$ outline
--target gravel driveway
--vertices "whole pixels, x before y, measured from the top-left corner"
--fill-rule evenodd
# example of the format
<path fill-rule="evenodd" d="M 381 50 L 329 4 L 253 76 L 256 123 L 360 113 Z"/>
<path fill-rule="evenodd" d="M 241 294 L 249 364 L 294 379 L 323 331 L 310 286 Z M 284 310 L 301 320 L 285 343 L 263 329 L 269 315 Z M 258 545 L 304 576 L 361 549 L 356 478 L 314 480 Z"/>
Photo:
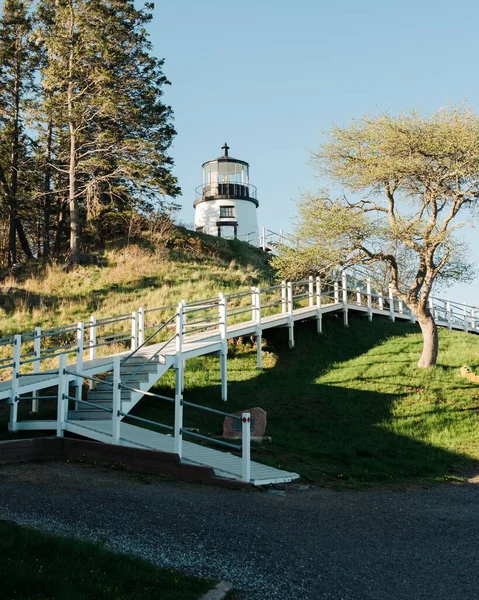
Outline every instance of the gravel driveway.
<path fill-rule="evenodd" d="M 240 597 L 253 600 L 338 599 L 400 599 L 463 600 L 479 598 L 479 487 L 478 483 L 442 485 L 428 489 L 417 488 L 399 491 L 335 491 L 317 488 L 289 490 L 284 494 L 223 489 L 163 480 L 99 467 L 59 462 L 0 467 L 0 517 L 57 532 L 107 541 L 110 548 L 138 554 L 158 564 L 231 581 L 237 587 L 245 591 Z"/>

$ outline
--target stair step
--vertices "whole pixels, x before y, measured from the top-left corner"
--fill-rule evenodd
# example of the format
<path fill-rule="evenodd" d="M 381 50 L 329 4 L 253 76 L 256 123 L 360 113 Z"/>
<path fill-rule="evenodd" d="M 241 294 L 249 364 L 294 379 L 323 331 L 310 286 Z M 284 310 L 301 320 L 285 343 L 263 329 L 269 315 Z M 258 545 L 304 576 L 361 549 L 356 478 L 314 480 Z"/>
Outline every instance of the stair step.
<path fill-rule="evenodd" d="M 157 373 L 163 365 L 157 364 L 153 364 L 143 365 L 140 372 L 143 373 Z M 141 364 L 133 365 L 128 364 L 121 367 L 120 371 L 122 376 L 127 375 L 134 372 L 138 368 L 142 365 Z"/>
<path fill-rule="evenodd" d="M 99 410 L 91 409 L 92 410 L 74 411 L 68 411 L 68 420 L 82 420 L 86 421 L 91 420 L 111 420 L 112 414 L 107 412 Z"/>
<path fill-rule="evenodd" d="M 113 393 L 110 387 L 110 390 L 100 391 L 89 391 L 87 395 L 87 400 L 90 402 L 112 401 Z M 126 390 L 122 390 L 121 395 L 121 400 L 130 400 L 132 392 Z"/>

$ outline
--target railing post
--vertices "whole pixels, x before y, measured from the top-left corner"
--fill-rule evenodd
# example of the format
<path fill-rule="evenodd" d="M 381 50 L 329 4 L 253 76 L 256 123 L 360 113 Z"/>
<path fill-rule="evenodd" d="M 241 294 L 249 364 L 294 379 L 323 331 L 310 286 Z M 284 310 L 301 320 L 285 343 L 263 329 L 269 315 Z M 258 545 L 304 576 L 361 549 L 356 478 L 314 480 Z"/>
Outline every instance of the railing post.
<path fill-rule="evenodd" d="M 474 330 L 476 329 L 475 312 L 475 307 L 473 306 L 470 307 L 471 321 L 471 329 Z"/>
<path fill-rule="evenodd" d="M 140 346 L 144 343 L 145 339 L 145 309 L 141 306 L 138 311 L 138 345 Z"/>
<path fill-rule="evenodd" d="M 361 295 L 360 288 L 358 287 L 356 287 L 356 304 L 359 306 L 361 306 Z"/>
<path fill-rule="evenodd" d="M 261 246 L 264 252 L 265 250 L 266 252 L 266 229 L 263 225 L 261 234 L 262 242 Z"/>
<path fill-rule="evenodd" d="M 314 307 L 314 280 L 313 276 L 309 276 L 308 285 L 309 307 Z"/>
<path fill-rule="evenodd" d="M 121 365 L 119 356 L 115 356 L 113 359 L 113 392 L 112 415 L 112 444 L 118 444 L 120 437 L 121 415 L 120 416 L 121 408 L 121 382 L 120 371 Z"/>
<path fill-rule="evenodd" d="M 390 318 L 393 323 L 395 320 L 394 300 L 393 290 L 391 284 L 389 284 L 389 292 Z"/>
<path fill-rule="evenodd" d="M 403 315 L 404 313 L 404 307 L 403 302 L 402 300 L 398 300 L 398 311 L 400 315 Z"/>
<path fill-rule="evenodd" d="M 316 278 L 316 297 L 317 319 L 317 333 L 320 334 L 322 333 L 322 303 L 321 292 L 322 294 L 321 285 L 321 280 L 318 275 Z"/>
<path fill-rule="evenodd" d="M 34 327 L 34 356 L 36 360 L 33 364 L 33 373 L 40 373 L 41 344 L 41 327 Z M 39 407 L 39 401 L 38 399 L 39 395 L 37 390 L 35 390 L 32 395 L 33 396 L 31 409 L 33 413 L 38 413 Z"/>
<path fill-rule="evenodd" d="M 378 305 L 380 310 L 384 310 L 384 299 L 383 295 L 381 291 L 379 291 L 378 294 Z"/>
<path fill-rule="evenodd" d="M 138 343 L 137 345 L 138 339 L 138 313 L 135 311 L 133 311 L 131 317 L 131 349 L 132 351 L 136 350 Z"/>
<path fill-rule="evenodd" d="M 68 379 L 65 372 L 67 361 L 67 354 L 61 354 L 59 358 L 58 390 L 57 405 L 57 431 L 56 433 L 57 437 L 63 437 L 64 433 L 64 425 L 65 421 L 68 416 Z"/>
<path fill-rule="evenodd" d="M 336 281 L 334 283 L 334 301 L 335 303 L 339 303 L 339 283 L 340 282 Z"/>
<path fill-rule="evenodd" d="M 174 452 L 179 456 L 180 460 L 182 457 L 183 413 L 182 379 L 182 374 L 183 364 L 181 355 L 177 355 L 176 359 L 175 394 L 175 406 L 174 429 Z"/>
<path fill-rule="evenodd" d="M 367 304 L 368 320 L 372 322 L 372 315 L 373 317 L 372 309 L 372 305 L 371 284 L 371 279 L 367 277 Z"/>
<path fill-rule="evenodd" d="M 184 313 L 184 305 L 183 301 L 178 304 L 176 319 L 176 352 L 181 355 L 183 345 Z"/>
<path fill-rule="evenodd" d="M 10 400 L 10 416 L 8 429 L 13 432 L 17 430 L 18 409 L 19 397 L 18 399 L 19 387 L 19 377 L 21 365 L 20 366 L 21 356 L 21 335 L 15 335 L 14 338 L 13 357 L 12 378 Z"/>
<path fill-rule="evenodd" d="M 447 298 L 446 303 L 446 316 L 448 329 L 450 330 L 452 329 L 451 310 L 451 305 L 450 300 L 451 299 Z"/>
<path fill-rule="evenodd" d="M 79 321 L 77 328 L 77 347 L 76 370 L 79 374 L 83 372 L 83 365 L 84 343 L 84 323 Z M 76 392 L 75 397 L 76 395 L 77 400 L 81 400 L 82 392 L 83 379 L 78 377 L 75 381 Z M 76 411 L 78 408 L 78 402 L 75 407 Z"/>
<path fill-rule="evenodd" d="M 256 331 L 255 333 L 257 349 L 257 369 L 262 371 L 262 339 L 261 316 L 261 291 L 259 287 L 256 287 Z"/>
<path fill-rule="evenodd" d="M 77 372 L 82 372 L 83 366 L 84 342 L 84 322 L 79 322 L 77 326 L 77 347 L 76 368 Z"/>
<path fill-rule="evenodd" d="M 244 482 L 250 482 L 251 476 L 251 417 L 250 413 L 242 413 L 242 478 Z"/>
<path fill-rule="evenodd" d="M 252 321 L 257 323 L 259 318 L 258 315 L 258 288 L 253 286 L 252 288 L 251 286 L 251 309 L 252 307 L 251 315 L 251 319 Z"/>
<path fill-rule="evenodd" d="M 347 327 L 349 326 L 348 321 L 348 310 L 347 283 L 347 276 L 346 272 L 342 272 L 342 292 L 343 314 L 343 318 L 344 326 Z"/>
<path fill-rule="evenodd" d="M 467 310 L 466 305 L 467 304 L 463 303 L 463 310 L 464 328 L 464 332 L 468 333 L 469 330 L 467 318 Z"/>
<path fill-rule="evenodd" d="M 96 357 L 97 332 L 97 321 L 96 316 L 92 315 L 90 318 L 89 346 L 89 359 L 93 361 Z"/>
<path fill-rule="evenodd" d="M 293 291 L 292 282 L 287 282 L 287 289 L 288 311 L 289 315 L 288 332 L 288 343 L 289 349 L 294 349 L 294 323 L 293 314 L 294 308 L 293 295 Z"/>
<path fill-rule="evenodd" d="M 283 314 L 287 312 L 287 286 L 286 281 L 283 280 L 281 283 L 281 310 Z"/>
<path fill-rule="evenodd" d="M 220 356 L 220 365 L 221 387 L 221 396 L 223 401 L 227 401 L 227 355 L 228 351 L 227 338 L 227 302 L 224 294 L 219 294 L 219 325 L 221 345 Z"/>

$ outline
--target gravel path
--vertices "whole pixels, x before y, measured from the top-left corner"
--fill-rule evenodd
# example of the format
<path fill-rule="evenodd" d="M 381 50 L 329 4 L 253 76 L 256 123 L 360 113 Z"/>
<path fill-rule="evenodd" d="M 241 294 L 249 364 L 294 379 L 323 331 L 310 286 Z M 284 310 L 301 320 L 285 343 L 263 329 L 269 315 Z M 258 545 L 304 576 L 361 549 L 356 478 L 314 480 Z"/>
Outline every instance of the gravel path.
<path fill-rule="evenodd" d="M 240 597 L 250 600 L 393 599 L 467 600 L 479 598 L 479 487 L 478 483 L 442 485 L 429 489 L 416 488 L 402 491 L 339 492 L 317 488 L 288 490 L 285 494 L 260 491 L 226 490 L 147 477 L 90 466 L 64 463 L 44 463 L 0 468 L 0 517 L 57 532 L 107 541 L 110 548 L 138 554 L 158 564 L 183 569 L 192 573 L 226 579 L 245 591 Z"/>

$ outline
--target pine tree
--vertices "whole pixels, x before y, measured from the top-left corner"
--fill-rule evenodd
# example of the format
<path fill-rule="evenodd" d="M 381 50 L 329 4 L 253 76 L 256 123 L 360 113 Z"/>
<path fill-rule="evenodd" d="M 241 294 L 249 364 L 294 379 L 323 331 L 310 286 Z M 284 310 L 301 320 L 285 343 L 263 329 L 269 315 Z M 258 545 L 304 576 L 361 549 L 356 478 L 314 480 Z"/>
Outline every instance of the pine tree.
<path fill-rule="evenodd" d="M 30 0 L 4 0 L 0 22 L 0 193 L 3 208 L 8 215 L 8 264 L 12 265 L 18 261 L 17 235 L 26 258 L 33 257 L 22 219 L 22 211 L 26 210 L 25 202 L 28 196 L 27 185 L 30 178 L 27 173 L 30 150 L 28 137 L 25 132 L 24 117 L 34 87 L 35 57 L 30 37 L 32 26 L 29 10 L 31 4 Z"/>
<path fill-rule="evenodd" d="M 162 103 L 163 87 L 168 83 L 162 72 L 163 62 L 153 57 L 145 25 L 151 18 L 151 3 L 141 10 L 135 8 L 133 0 L 42 0 L 49 16 L 39 29 L 47 61 L 42 71 L 43 113 L 53 120 L 53 143 L 58 147 L 56 160 L 50 164 L 59 174 L 68 176 L 68 191 L 71 262 L 80 260 L 81 222 L 89 215 L 99 214 L 104 210 L 128 205 L 143 208 L 160 195 L 176 196 L 180 191 L 171 172 L 173 162 L 167 153 L 175 133 L 172 123 L 172 111 Z"/>

